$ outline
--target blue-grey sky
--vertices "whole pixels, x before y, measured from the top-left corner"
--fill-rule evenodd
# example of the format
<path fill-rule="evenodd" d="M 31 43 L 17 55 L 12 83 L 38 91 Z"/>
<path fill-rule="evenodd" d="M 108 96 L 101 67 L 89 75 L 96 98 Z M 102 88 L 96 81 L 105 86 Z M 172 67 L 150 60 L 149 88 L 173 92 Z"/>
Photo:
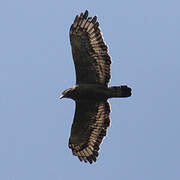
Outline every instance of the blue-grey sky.
<path fill-rule="evenodd" d="M 73 179 L 85 180 L 100 179 L 107 180 L 111 179 L 136 180 L 180 180 L 180 117 L 180 101 L 179 97 L 180 87 L 180 0 L 153 0 L 149 1 L 139 0 L 115 1 L 54 0 L 50 1 L 44 0 L 33 0 L 29 1 L 21 0 L 8 0 L 0 2 L 0 134 L 0 180 L 46 180 Z M 83 163 L 73 156 L 68 146 L 68 142 L 75 106 L 74 101 L 66 99 L 61 100 L 57 98 L 63 90 L 72 86 L 75 82 L 75 74 L 69 40 L 69 28 L 73 21 L 75 16 L 88 8 L 90 16 L 97 15 L 104 38 L 109 47 L 109 51 L 113 62 L 111 67 L 112 77 L 110 85 L 128 84 L 133 90 L 133 97 L 126 99 L 111 99 L 111 126 L 108 130 L 108 134 L 101 146 L 100 154 L 97 163 L 91 165 Z"/>

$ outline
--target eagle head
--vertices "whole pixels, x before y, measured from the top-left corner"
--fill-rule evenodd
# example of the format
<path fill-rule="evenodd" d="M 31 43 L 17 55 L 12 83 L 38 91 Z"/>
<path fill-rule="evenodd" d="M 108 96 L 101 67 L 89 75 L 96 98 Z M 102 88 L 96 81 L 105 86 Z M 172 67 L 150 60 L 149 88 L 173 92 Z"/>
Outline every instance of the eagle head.
<path fill-rule="evenodd" d="M 72 88 L 68 88 L 70 89 L 65 89 L 67 90 L 63 91 L 60 97 L 60 99 L 64 98 L 68 98 L 73 99 L 74 95 L 74 92 Z"/>

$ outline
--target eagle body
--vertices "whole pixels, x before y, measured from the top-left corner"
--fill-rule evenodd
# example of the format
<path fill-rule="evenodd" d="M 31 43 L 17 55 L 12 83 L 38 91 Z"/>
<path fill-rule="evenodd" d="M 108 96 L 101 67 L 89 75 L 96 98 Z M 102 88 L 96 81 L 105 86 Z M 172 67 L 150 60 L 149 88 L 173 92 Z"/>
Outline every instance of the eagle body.
<path fill-rule="evenodd" d="M 108 87 L 102 85 L 94 84 L 80 84 L 76 85 L 72 88 L 68 90 L 70 91 L 65 91 L 64 97 L 70 98 L 76 101 L 93 101 L 103 101 L 107 100 L 109 94 Z"/>
<path fill-rule="evenodd" d="M 131 96 L 131 88 L 125 85 L 119 86 L 113 86 L 109 87 L 108 84 L 111 78 L 110 71 L 111 58 L 108 53 L 108 48 L 103 39 L 96 16 L 92 17 L 88 17 L 88 10 L 76 17 L 70 29 L 69 33 L 73 59 L 75 67 L 76 75 L 76 83 L 73 87 L 66 90 L 62 93 L 61 98 L 69 98 L 74 100 L 76 104 L 76 107 L 72 126 L 69 141 L 69 148 L 71 148 L 73 155 L 77 156 L 81 162 L 82 161 L 92 163 L 96 161 L 101 142 L 106 135 L 107 129 L 110 124 L 110 106 L 107 99 L 112 98 L 127 97 Z"/>
<path fill-rule="evenodd" d="M 110 87 L 104 86 L 100 84 L 78 84 L 71 88 L 70 88 L 66 90 L 62 93 L 64 97 L 72 99 L 76 101 L 105 101 L 109 98 L 120 97 L 129 97 L 131 94 L 131 89 L 126 86 L 114 86 Z"/>

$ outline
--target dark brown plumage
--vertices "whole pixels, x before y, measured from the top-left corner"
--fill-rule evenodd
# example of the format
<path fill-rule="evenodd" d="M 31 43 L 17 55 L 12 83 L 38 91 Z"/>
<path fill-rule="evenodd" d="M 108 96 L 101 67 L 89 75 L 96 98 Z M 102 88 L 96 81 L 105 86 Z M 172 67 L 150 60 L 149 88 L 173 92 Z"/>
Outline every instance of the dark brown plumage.
<path fill-rule="evenodd" d="M 110 112 L 110 107 L 108 102 L 108 98 L 119 97 L 127 97 L 131 96 L 131 88 L 124 86 L 118 86 L 108 87 L 108 83 L 110 79 L 110 69 L 111 59 L 108 53 L 108 49 L 103 39 L 96 16 L 92 18 L 88 16 L 88 10 L 76 17 L 70 29 L 70 40 L 72 49 L 72 53 L 75 66 L 76 74 L 76 85 L 72 88 L 68 89 L 63 92 L 61 97 L 72 98 L 76 103 L 76 108 L 73 122 L 71 130 L 71 134 L 69 140 L 69 146 L 72 150 L 73 155 L 77 156 L 81 161 L 92 163 L 93 161 L 95 162 L 98 155 L 99 147 L 103 139 L 106 134 L 107 127 L 109 126 L 110 122 L 109 116 Z"/>
<path fill-rule="evenodd" d="M 70 29 L 70 40 L 72 48 L 72 53 L 74 61 L 76 72 L 76 84 L 85 84 L 87 83 L 107 85 L 110 79 L 110 67 L 111 61 L 110 56 L 109 56 L 107 51 L 107 47 L 104 42 L 99 28 L 99 23 L 95 20 L 97 20 L 97 16 L 87 18 L 88 14 L 88 11 L 85 11 L 85 14 L 81 13 L 79 18 L 77 15 Z"/>

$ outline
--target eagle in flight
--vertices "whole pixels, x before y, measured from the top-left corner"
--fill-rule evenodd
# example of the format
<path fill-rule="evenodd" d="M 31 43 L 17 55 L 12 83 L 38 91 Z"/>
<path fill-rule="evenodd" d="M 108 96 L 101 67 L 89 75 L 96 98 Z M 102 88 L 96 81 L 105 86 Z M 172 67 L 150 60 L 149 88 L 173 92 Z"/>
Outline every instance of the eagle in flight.
<path fill-rule="evenodd" d="M 88 162 L 91 163 L 96 162 L 100 145 L 103 139 L 106 135 L 106 131 L 110 123 L 110 106 L 107 100 L 110 98 L 127 97 L 131 96 L 131 88 L 125 85 L 119 86 L 115 86 L 107 87 L 111 76 L 110 71 L 111 58 L 108 54 L 108 48 L 103 39 L 96 16 L 92 17 L 88 17 L 88 11 L 86 10 L 85 12 L 80 14 L 80 16 L 77 15 L 70 29 L 70 41 L 72 50 L 72 54 L 74 62 L 76 74 L 76 83 L 73 87 L 66 90 L 62 94 L 60 98 L 69 98 L 75 100 L 76 106 L 75 113 L 70 135 L 69 142 L 69 146 L 72 150 L 73 155 L 77 156 L 80 161 Z"/>

